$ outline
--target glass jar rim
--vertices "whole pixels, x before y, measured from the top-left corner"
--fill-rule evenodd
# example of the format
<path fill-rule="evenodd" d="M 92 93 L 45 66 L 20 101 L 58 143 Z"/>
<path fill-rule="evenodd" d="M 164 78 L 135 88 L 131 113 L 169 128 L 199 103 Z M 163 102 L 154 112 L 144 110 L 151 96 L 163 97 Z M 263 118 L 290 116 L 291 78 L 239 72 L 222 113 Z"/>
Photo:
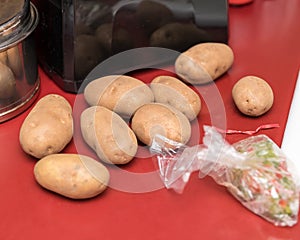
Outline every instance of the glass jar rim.
<path fill-rule="evenodd" d="M 2 24 L 0 26 L 0 51 L 5 50 L 10 47 L 19 43 L 25 38 L 36 28 L 38 21 L 38 14 L 37 10 L 34 5 L 27 0 L 25 0 L 23 6 L 21 10 L 16 12 L 16 14 Z"/>
<path fill-rule="evenodd" d="M 27 8 L 25 7 L 28 6 L 28 0 L 1 0 L 0 3 L 0 25 L 4 25 L 12 21 L 16 21 L 14 19 L 23 14 L 24 11 L 27 11 L 23 8 Z"/>

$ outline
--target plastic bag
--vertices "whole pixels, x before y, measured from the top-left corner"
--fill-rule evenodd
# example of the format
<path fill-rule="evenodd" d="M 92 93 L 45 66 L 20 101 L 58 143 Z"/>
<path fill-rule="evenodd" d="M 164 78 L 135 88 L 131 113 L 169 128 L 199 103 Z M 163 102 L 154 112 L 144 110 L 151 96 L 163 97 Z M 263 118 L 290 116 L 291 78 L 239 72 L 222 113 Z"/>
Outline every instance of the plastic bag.
<path fill-rule="evenodd" d="M 161 177 L 167 189 L 173 189 L 177 192 L 181 193 L 189 179 L 190 174 L 195 171 L 199 171 L 199 177 L 202 178 L 208 175 L 212 177 L 217 183 L 226 187 L 232 195 L 236 198 L 246 207 L 254 213 L 273 223 L 275 226 L 292 226 L 297 223 L 299 207 L 299 188 L 296 183 L 297 175 L 292 171 L 291 164 L 279 147 L 269 138 L 265 135 L 260 135 L 249 137 L 232 145 L 226 142 L 221 134 L 212 127 L 204 126 L 205 134 L 203 140 L 203 144 L 190 147 L 184 145 L 170 140 L 162 136 L 156 135 L 152 144 L 150 150 L 156 157 Z"/>

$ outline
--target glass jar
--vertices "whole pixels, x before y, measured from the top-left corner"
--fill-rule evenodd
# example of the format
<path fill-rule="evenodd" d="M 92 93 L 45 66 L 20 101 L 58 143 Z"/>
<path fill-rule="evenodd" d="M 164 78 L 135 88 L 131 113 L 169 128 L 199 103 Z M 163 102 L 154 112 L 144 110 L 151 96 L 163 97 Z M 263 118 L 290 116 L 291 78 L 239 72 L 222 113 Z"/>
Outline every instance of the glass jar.
<path fill-rule="evenodd" d="M 38 23 L 38 13 L 34 5 L 27 0 L 1 0 L 0 3 L 0 122 L 3 122 L 14 117 L 23 111 L 31 105 L 38 95 L 40 84 L 38 74 L 38 67 L 33 33 Z"/>

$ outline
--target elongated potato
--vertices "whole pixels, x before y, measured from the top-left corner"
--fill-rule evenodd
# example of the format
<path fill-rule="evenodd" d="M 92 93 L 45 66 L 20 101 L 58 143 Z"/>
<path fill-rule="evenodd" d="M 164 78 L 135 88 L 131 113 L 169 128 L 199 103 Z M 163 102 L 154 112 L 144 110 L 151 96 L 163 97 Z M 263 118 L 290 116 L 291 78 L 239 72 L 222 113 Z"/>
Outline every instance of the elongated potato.
<path fill-rule="evenodd" d="M 158 1 L 148 0 L 143 0 L 138 4 L 136 12 L 137 19 L 139 23 L 143 26 L 143 31 L 144 31 L 149 34 L 150 34 L 155 30 L 168 23 L 172 21 L 174 18 L 172 11 L 166 6 Z"/>
<path fill-rule="evenodd" d="M 7 53 L 7 51 L 4 51 L 0 52 L 0 62 L 6 65 L 7 65 L 8 58 Z"/>
<path fill-rule="evenodd" d="M 76 36 L 74 48 L 75 73 L 76 79 L 84 79 L 93 68 L 107 57 L 104 50 L 103 50 L 101 45 L 98 42 L 96 37 L 92 35 L 85 34 L 81 34 Z"/>
<path fill-rule="evenodd" d="M 17 79 L 21 79 L 21 78 L 23 74 L 23 69 L 21 57 L 18 47 L 19 46 L 15 46 L 15 47 L 8 49 L 7 52 L 8 65 L 12 70 L 14 74 Z"/>
<path fill-rule="evenodd" d="M 175 70 L 179 77 L 180 76 L 183 81 L 193 84 L 203 84 L 208 83 L 213 81 L 219 77 L 227 71 L 233 64 L 234 56 L 232 49 L 228 45 L 221 43 L 208 42 L 206 43 L 201 43 L 194 46 L 179 55 L 175 62 Z"/>
<path fill-rule="evenodd" d="M 84 95 L 85 99 L 90 106 L 94 106 L 97 105 L 105 107 L 119 114 L 121 117 L 130 118 L 137 109 L 141 106 L 147 103 L 153 102 L 154 98 L 153 94 L 151 90 L 146 84 L 139 80 L 135 78 L 129 76 L 121 75 L 111 75 L 102 77 L 91 82 L 87 85 L 84 91 Z"/>
<path fill-rule="evenodd" d="M 40 99 L 28 115 L 22 124 L 19 135 L 19 139 L 22 149 L 27 153 L 37 158 L 39 158 L 62 151 L 71 140 L 73 135 L 73 125 L 72 108 L 68 101 L 62 96 L 55 94 L 49 94 Z"/>
<path fill-rule="evenodd" d="M 3 99 L 8 99 L 14 97 L 16 93 L 16 81 L 13 73 L 11 69 L 6 65 L 0 62 L 0 100 Z"/>
<path fill-rule="evenodd" d="M 176 50 L 181 52 L 200 42 L 206 42 L 209 38 L 208 34 L 202 29 L 198 28 L 195 24 L 191 23 L 170 22 L 162 26 L 153 32 L 149 40 L 149 45 L 152 47 L 161 47 Z"/>
<path fill-rule="evenodd" d="M 109 172 L 105 166 L 99 162 L 87 156 L 75 154 L 52 154 L 41 159 L 35 164 L 34 171 L 34 175 L 36 180 L 40 185 L 49 190 L 70 198 L 79 199 L 91 198 L 103 192 L 107 187 L 110 175 Z"/>
<path fill-rule="evenodd" d="M 85 141 L 97 154 L 99 158 L 103 161 L 107 163 L 114 164 L 125 164 L 131 161 L 134 157 L 137 151 L 137 140 L 135 135 L 124 120 L 117 114 L 108 109 L 104 107 L 98 106 L 93 106 L 84 110 L 81 115 L 81 120 L 80 122 L 82 135 Z"/>
<path fill-rule="evenodd" d="M 162 135 L 170 139 L 184 144 L 187 143 L 191 136 L 191 126 L 189 121 L 185 115 L 173 107 L 165 104 L 157 103 L 149 103 L 151 104 L 146 104 L 139 108 L 133 116 L 131 126 L 138 139 L 145 144 L 150 146 L 155 135 L 158 134 Z"/>
<path fill-rule="evenodd" d="M 114 28 L 114 24 L 110 23 L 104 23 L 97 28 L 95 32 L 95 35 L 100 45 L 101 45 L 108 55 L 119 52 L 127 50 L 133 48 L 134 44 L 133 41 L 133 37 L 126 29 L 119 26 L 116 28 Z"/>
<path fill-rule="evenodd" d="M 178 79 L 174 77 L 168 76 L 158 76 L 152 80 L 150 86 L 152 90 L 154 95 L 155 101 L 161 103 L 168 104 L 179 110 L 181 112 L 191 121 L 196 118 L 200 111 L 201 107 L 201 101 L 199 96 L 190 88 L 184 83 Z"/>

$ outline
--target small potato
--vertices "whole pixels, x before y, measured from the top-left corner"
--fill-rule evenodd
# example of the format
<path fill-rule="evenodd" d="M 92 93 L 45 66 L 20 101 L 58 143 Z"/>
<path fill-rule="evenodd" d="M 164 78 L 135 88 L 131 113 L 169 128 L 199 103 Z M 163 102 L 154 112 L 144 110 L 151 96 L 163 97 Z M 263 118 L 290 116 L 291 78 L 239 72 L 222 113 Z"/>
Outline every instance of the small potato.
<path fill-rule="evenodd" d="M 135 78 L 129 76 L 121 75 L 111 75 L 99 78 L 89 83 L 86 87 L 84 91 L 84 95 L 85 99 L 90 106 L 94 106 L 97 105 L 105 107 L 117 113 L 122 117 L 126 118 L 130 118 L 139 107 L 147 103 L 153 102 L 154 98 L 153 94 L 151 90 L 146 84 L 139 80 Z"/>
<path fill-rule="evenodd" d="M 41 159 L 34 165 L 34 175 L 37 182 L 43 187 L 66 197 L 74 199 L 84 199 L 93 197 L 103 192 L 107 187 L 110 176 L 109 172 L 105 166 L 93 159 L 87 156 L 75 154 L 52 154 Z"/>
<path fill-rule="evenodd" d="M 161 103 L 168 104 L 172 106 L 184 114 L 191 121 L 196 118 L 200 111 L 201 107 L 201 101 L 199 96 L 194 91 L 181 81 L 175 77 L 167 76 L 158 76 L 152 80 L 150 86 L 154 95 L 155 101 Z"/>
<path fill-rule="evenodd" d="M 149 103 L 151 104 L 146 104 L 139 108 L 133 116 L 131 125 L 132 129 L 140 141 L 149 146 L 150 146 L 155 135 L 158 134 L 162 135 L 170 139 L 184 144 L 187 143 L 191 136 L 191 126 L 189 121 L 185 115 L 176 109 L 168 105 L 163 104 L 159 103 Z"/>
<path fill-rule="evenodd" d="M 223 74 L 232 66 L 234 58 L 233 52 L 231 48 L 227 45 L 222 43 L 202 43 L 194 46 L 179 55 L 175 62 L 175 70 L 177 74 L 181 77 L 183 81 L 193 84 L 203 84 L 208 83 L 213 81 L 219 77 Z"/>
<path fill-rule="evenodd" d="M 64 149 L 67 144 L 71 141 L 73 134 L 73 125 L 72 108 L 67 100 L 62 96 L 55 94 L 49 94 L 40 99 L 25 119 L 20 129 L 19 139 L 22 149 L 27 153 L 37 158 L 41 158 L 51 154 L 58 153 Z"/>
<path fill-rule="evenodd" d="M 21 79 L 23 74 L 23 69 L 22 62 L 20 54 L 18 47 L 18 45 L 7 50 L 8 65 L 12 70 L 14 74 L 17 79 Z"/>
<path fill-rule="evenodd" d="M 173 22 L 165 25 L 159 28 L 153 32 L 150 38 L 150 46 L 155 47 L 161 47 L 173 49 L 181 52 L 185 50 L 198 43 L 207 41 L 208 37 L 206 32 L 198 28 L 195 24 L 189 23 L 185 23 Z"/>
<path fill-rule="evenodd" d="M 112 48 L 112 38 L 113 24 L 111 23 L 104 23 L 97 28 L 95 32 L 95 36 L 97 39 L 99 43 L 100 43 L 107 53 L 111 54 Z"/>
<path fill-rule="evenodd" d="M 76 36 L 74 49 L 75 55 L 75 73 L 76 79 L 84 79 L 93 68 L 107 57 L 104 50 L 103 51 L 102 47 L 97 40 L 96 36 L 85 34 L 80 35 Z"/>
<path fill-rule="evenodd" d="M 145 0 L 144 0 L 139 3 L 137 7 L 136 14 L 138 21 L 143 28 L 143 30 L 150 34 L 155 30 L 168 23 L 174 19 L 174 17 L 172 11 L 166 6 L 164 4 L 157 1 Z"/>
<path fill-rule="evenodd" d="M 7 55 L 7 51 L 4 51 L 0 52 L 0 63 L 7 65 L 7 60 L 8 62 Z"/>
<path fill-rule="evenodd" d="M 86 25 L 87 24 L 81 23 L 76 23 L 75 26 L 75 32 L 77 36 L 80 35 L 86 35 L 84 34 L 90 35 L 94 32 L 93 31 L 91 27 Z"/>
<path fill-rule="evenodd" d="M 113 30 L 112 41 L 112 53 L 115 54 L 124 51 L 128 50 L 134 47 L 134 39 L 132 35 L 127 29 L 121 27 L 117 27 L 119 28 Z"/>
<path fill-rule="evenodd" d="M 112 27 L 114 27 L 112 23 L 104 23 L 97 28 L 95 32 L 95 35 L 98 41 L 105 50 L 108 55 L 114 54 L 119 52 L 127 50 L 134 47 L 134 44 L 133 39 L 131 35 L 126 29 L 119 26 L 115 28 Z"/>
<path fill-rule="evenodd" d="M 81 130 L 83 138 L 88 145 L 93 149 L 101 160 L 107 163 L 114 164 L 125 164 L 131 161 L 134 157 L 137 151 L 137 141 L 136 137 L 134 133 L 127 124 L 119 115 L 104 107 L 98 106 L 93 106 L 86 109 L 82 112 L 80 120 Z"/>
<path fill-rule="evenodd" d="M 268 83 L 264 80 L 258 77 L 254 76 L 247 76 L 240 79 L 234 86 L 232 90 L 232 95 L 234 102 L 239 110 L 244 114 L 255 117 L 262 115 L 268 111 L 273 105 L 274 97 L 272 89 Z"/>
<path fill-rule="evenodd" d="M 0 62 L 0 99 L 8 99 L 14 97 L 14 96 L 16 92 L 16 83 L 14 75 L 10 68 L 4 64 Z"/>

